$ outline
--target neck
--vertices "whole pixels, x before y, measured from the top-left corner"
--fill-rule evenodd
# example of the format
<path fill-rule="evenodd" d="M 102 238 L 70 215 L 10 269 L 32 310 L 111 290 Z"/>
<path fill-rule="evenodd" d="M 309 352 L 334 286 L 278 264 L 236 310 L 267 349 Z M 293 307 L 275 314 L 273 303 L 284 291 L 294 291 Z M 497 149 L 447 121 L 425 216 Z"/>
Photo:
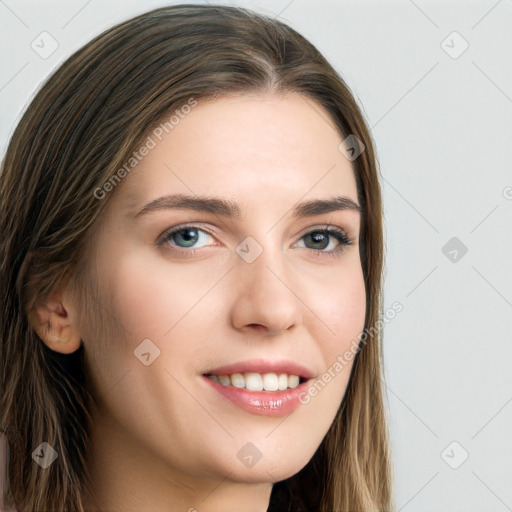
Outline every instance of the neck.
<path fill-rule="evenodd" d="M 224 512 L 228 510 L 235 510 L 247 512 L 265 512 L 268 507 L 272 487 L 272 483 L 250 483 L 233 481 L 230 476 L 214 475 L 206 478 L 178 471 L 153 453 L 150 449 L 131 437 L 113 418 L 95 411 L 92 415 L 93 421 L 89 458 L 93 489 L 89 491 L 85 497 L 85 511 L 90 512 L 138 512 L 143 509 L 155 512 Z"/>

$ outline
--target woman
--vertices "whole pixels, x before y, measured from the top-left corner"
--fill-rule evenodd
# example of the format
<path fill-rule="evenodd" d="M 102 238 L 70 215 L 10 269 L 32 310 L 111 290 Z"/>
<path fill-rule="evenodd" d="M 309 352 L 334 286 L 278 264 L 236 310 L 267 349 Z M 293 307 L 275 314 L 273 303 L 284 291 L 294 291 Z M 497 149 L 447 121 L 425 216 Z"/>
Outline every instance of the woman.
<path fill-rule="evenodd" d="M 2 429 L 9 442 L 9 497 L 17 511 L 151 510 L 336 511 L 387 511 L 392 509 L 391 468 L 382 390 L 379 330 L 383 249 L 381 201 L 376 159 L 368 128 L 346 84 L 313 46 L 288 26 L 243 9 L 217 6 L 177 5 L 145 13 L 106 31 L 69 58 L 44 85 L 24 115 L 11 140 L 1 169 L 1 285 L 5 293 L 1 330 Z"/>

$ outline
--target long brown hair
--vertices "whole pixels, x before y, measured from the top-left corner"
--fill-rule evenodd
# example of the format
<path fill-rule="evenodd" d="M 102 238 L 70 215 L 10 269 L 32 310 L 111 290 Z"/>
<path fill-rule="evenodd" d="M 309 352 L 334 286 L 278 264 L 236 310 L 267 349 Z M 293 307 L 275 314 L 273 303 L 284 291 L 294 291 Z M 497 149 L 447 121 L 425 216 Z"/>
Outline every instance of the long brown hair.
<path fill-rule="evenodd" d="M 0 320 L 1 380 L 1 426 L 10 446 L 8 500 L 21 511 L 84 511 L 84 494 L 91 482 L 87 462 L 90 427 L 89 405 L 92 396 L 84 360 L 83 344 L 74 354 L 62 355 L 48 349 L 31 329 L 26 317 L 36 303 L 74 276 L 83 263 L 87 239 L 109 200 L 94 193 L 114 176 L 156 125 L 194 97 L 198 101 L 252 92 L 300 93 L 324 106 L 343 139 L 352 134 L 365 144 L 365 150 L 352 162 L 362 211 L 360 251 L 367 296 L 365 327 L 370 330 L 355 357 L 348 387 L 336 418 L 313 458 L 298 474 L 274 485 L 268 511 L 361 512 L 392 511 L 392 473 L 381 376 L 382 364 L 379 330 L 371 329 L 380 320 L 383 255 L 381 196 L 376 156 L 368 127 L 346 83 L 312 44 L 286 24 L 241 8 L 182 4 L 156 9 L 112 27 L 73 54 L 44 84 L 24 114 L 11 139 L 0 172 L 0 287 L 4 294 Z M 33 461 L 32 452 L 43 442 L 47 442 L 58 452 L 58 461 L 45 470 Z"/>

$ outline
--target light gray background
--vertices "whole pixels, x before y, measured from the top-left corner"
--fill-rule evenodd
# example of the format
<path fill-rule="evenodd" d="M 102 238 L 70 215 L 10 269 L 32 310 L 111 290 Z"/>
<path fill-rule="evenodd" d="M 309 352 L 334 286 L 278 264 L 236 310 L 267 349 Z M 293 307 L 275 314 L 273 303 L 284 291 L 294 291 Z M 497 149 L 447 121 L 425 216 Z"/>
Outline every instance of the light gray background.
<path fill-rule="evenodd" d="M 396 482 L 397 510 L 408 512 L 432 511 L 497 512 L 512 510 L 512 390 L 510 333 L 512 329 L 512 0 L 450 1 L 403 0 L 394 2 L 346 1 L 260 1 L 218 2 L 244 6 L 282 19 L 310 39 L 342 75 L 360 102 L 375 139 L 382 173 L 386 223 L 387 257 L 385 292 L 386 308 L 398 300 L 405 308 L 387 325 L 384 336 L 385 375 Z M 0 150 L 2 155 L 18 117 L 42 81 L 64 59 L 102 30 L 131 16 L 171 2 L 92 0 L 43 2 L 0 0 L 1 75 L 0 80 Z M 51 56 L 42 59 L 30 46 L 43 30 L 49 32 L 59 46 Z M 470 47 L 458 56 L 465 42 L 452 32 L 457 31 Z M 457 237 L 456 245 L 442 249 L 452 237 Z M 469 250 L 463 255 L 461 243 Z"/>

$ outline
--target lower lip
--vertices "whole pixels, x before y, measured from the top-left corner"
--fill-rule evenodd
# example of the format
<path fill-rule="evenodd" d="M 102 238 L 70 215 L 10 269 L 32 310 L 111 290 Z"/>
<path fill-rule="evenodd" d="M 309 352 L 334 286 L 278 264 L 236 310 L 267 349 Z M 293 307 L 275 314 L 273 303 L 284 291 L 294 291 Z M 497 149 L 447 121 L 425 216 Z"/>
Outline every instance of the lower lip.
<path fill-rule="evenodd" d="M 302 393 L 304 393 L 309 385 L 309 379 L 295 388 L 281 391 L 250 391 L 244 388 L 237 388 L 233 386 L 224 386 L 215 382 L 207 377 L 203 377 L 213 389 L 228 399 L 234 404 L 247 412 L 260 415 L 278 417 L 288 415 L 298 407 L 301 403 L 299 399 Z"/>

